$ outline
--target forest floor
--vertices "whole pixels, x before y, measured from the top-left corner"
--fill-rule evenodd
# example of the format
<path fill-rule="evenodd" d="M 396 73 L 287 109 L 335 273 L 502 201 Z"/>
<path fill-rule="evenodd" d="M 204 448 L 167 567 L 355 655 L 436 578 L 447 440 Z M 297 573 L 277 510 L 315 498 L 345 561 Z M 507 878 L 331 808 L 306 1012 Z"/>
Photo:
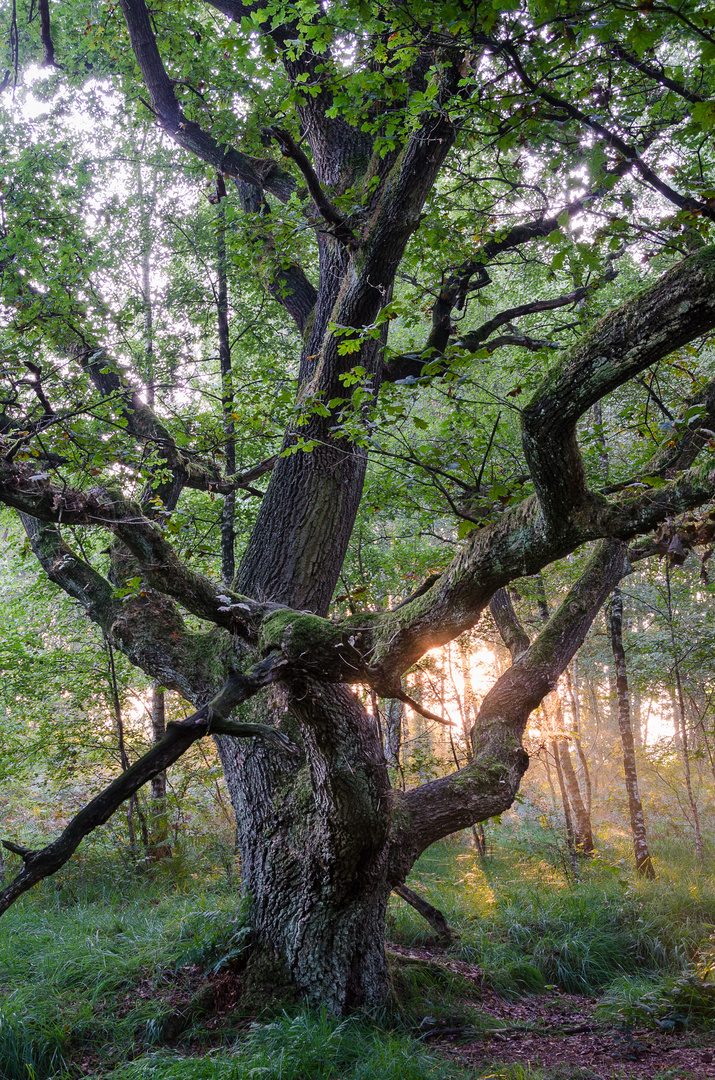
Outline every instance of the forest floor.
<path fill-rule="evenodd" d="M 657 882 L 639 881 L 631 871 L 626 844 L 617 837 L 573 877 L 558 848 L 537 829 L 507 822 L 493 837 L 492 855 L 481 860 L 470 847 L 468 836 L 454 838 L 425 852 L 409 883 L 443 911 L 455 935 L 448 947 L 435 945 L 430 927 L 403 901 L 393 897 L 388 917 L 388 952 L 392 989 L 392 1004 L 379 1016 L 355 1016 L 339 1022 L 326 1014 L 294 1009 L 256 1016 L 241 1006 L 241 957 L 246 914 L 237 898 L 235 866 L 204 863 L 198 853 L 175 860 L 153 877 L 91 848 L 58 876 L 23 899 L 0 920 L 0 1080 L 703 1080 L 715 1077 L 715 868 L 694 869 L 689 849 L 660 846 Z"/>
<path fill-rule="evenodd" d="M 481 1025 L 487 1016 L 494 1020 L 494 1029 L 474 1030 L 459 1014 L 455 1022 L 446 1017 L 439 1021 L 426 1018 L 417 1034 L 420 1039 L 468 1068 L 473 1076 L 507 1077 L 511 1066 L 526 1066 L 525 1075 L 535 1067 L 558 1080 L 597 1080 L 631 1080 L 715 1078 L 715 1030 L 668 1032 L 649 1026 L 620 1023 L 598 1017 L 599 997 L 571 994 L 558 990 L 546 990 L 511 1001 L 482 986 L 480 992 Z M 480 987 L 482 971 L 454 961 L 439 945 L 408 949 L 392 946 L 393 953 L 422 963 L 445 964 Z"/>

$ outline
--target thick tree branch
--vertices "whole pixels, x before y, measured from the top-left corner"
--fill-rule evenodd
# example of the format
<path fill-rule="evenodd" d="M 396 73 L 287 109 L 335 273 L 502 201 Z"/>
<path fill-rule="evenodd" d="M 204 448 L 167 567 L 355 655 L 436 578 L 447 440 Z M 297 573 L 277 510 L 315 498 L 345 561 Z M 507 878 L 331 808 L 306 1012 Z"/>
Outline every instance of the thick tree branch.
<path fill-rule="evenodd" d="M 86 493 L 67 488 L 63 493 L 43 479 L 30 478 L 31 466 L 19 466 L 0 459 L 0 501 L 40 521 L 78 525 L 100 526 L 110 530 L 124 544 L 140 565 L 143 577 L 150 586 L 176 599 L 190 612 L 234 632 L 241 632 L 251 640 L 255 635 L 255 620 L 277 606 L 260 604 L 250 598 L 227 592 L 202 575 L 191 570 L 178 557 L 157 523 L 145 517 L 137 503 L 125 499 L 119 494 L 98 488 Z"/>
<path fill-rule="evenodd" d="M 523 627 L 514 609 L 511 597 L 507 588 L 501 588 L 494 593 L 489 603 L 490 612 L 514 663 L 529 647 L 530 639 Z"/>
<path fill-rule="evenodd" d="M 211 696 L 215 689 L 205 665 L 207 635 L 189 632 L 176 606 L 168 597 L 150 590 L 136 596 L 118 597 L 111 583 L 67 545 L 54 525 L 43 525 L 33 517 L 20 514 L 34 553 L 49 579 L 80 605 L 89 618 L 96 623 L 134 664 L 192 702 Z M 226 641 L 213 639 L 212 646 L 217 661 L 232 649 L 232 640 L 228 636 Z"/>
<path fill-rule="evenodd" d="M 387 687 L 429 649 L 446 642 L 473 625 L 495 591 L 516 577 L 532 574 L 589 540 L 611 536 L 628 539 L 651 530 L 664 519 L 708 501 L 715 491 L 715 469 L 711 463 L 695 466 L 657 490 L 630 491 L 618 500 L 609 501 L 588 491 L 576 437 L 576 421 L 597 400 L 672 351 L 715 326 L 715 248 L 706 248 L 680 263 L 642 293 L 604 318 L 570 351 L 536 393 L 523 413 L 524 446 L 537 495 L 506 511 L 491 524 L 471 534 L 448 569 L 428 592 L 396 611 L 386 613 L 375 628 L 370 666 L 372 680 Z"/>
<path fill-rule="evenodd" d="M 315 51 L 308 42 L 296 49 L 296 43 L 302 39 L 306 12 L 301 12 L 301 26 L 297 20 L 290 18 L 291 9 L 287 8 L 287 22 L 273 24 L 270 19 L 263 30 L 270 35 L 278 49 L 287 75 L 292 85 L 303 84 L 303 89 L 310 86 L 310 92 L 300 95 L 296 108 L 302 131 L 312 150 L 318 183 L 328 184 L 336 190 L 344 190 L 356 180 L 356 173 L 369 159 L 372 148 L 372 136 L 349 125 L 342 116 L 327 116 L 333 102 L 332 84 L 341 77 L 330 50 Z M 203 0 L 212 7 L 220 11 L 238 23 L 246 16 L 267 6 L 263 1 L 248 5 L 236 0 Z M 317 25 L 326 13 L 318 7 L 312 15 Z"/>
<path fill-rule="evenodd" d="M 527 405 L 522 414 L 522 439 L 529 470 L 549 528 L 562 532 L 564 521 L 589 500 L 583 463 L 577 443 L 576 426 L 578 419 L 598 400 L 654 363 L 715 326 L 715 248 L 705 248 L 676 265 L 657 282 L 599 321 L 573 349 Z"/>
<path fill-rule="evenodd" d="M 119 806 L 153 778 L 179 759 L 195 741 L 209 733 L 220 733 L 236 737 L 262 737 L 276 742 L 282 749 L 295 753 L 297 749 L 279 730 L 264 725 L 231 723 L 228 718 L 231 711 L 278 677 L 281 659 L 270 655 L 245 674 L 232 673 L 217 696 L 185 720 L 168 724 L 165 737 L 92 800 L 73 818 L 58 838 L 40 850 L 32 851 L 6 841 L 2 845 L 23 857 L 24 866 L 12 882 L 0 892 L 0 915 L 6 911 L 17 898 L 41 880 L 57 872 L 68 860 L 86 836 L 109 819 Z"/>
<path fill-rule="evenodd" d="M 55 60 L 54 45 L 51 32 L 49 0 L 38 0 L 38 5 L 40 16 L 41 37 L 44 53 L 43 65 L 47 66 L 55 66 Z"/>
<path fill-rule="evenodd" d="M 163 129 L 179 145 L 208 163 L 221 172 L 268 191 L 284 202 L 289 199 L 296 186 L 293 177 L 272 160 L 264 160 L 249 156 L 230 146 L 220 144 L 196 123 L 187 119 L 180 107 L 174 91 L 174 86 L 163 65 L 144 0 L 119 0 L 127 24 L 132 48 L 151 99 L 152 106 Z"/>

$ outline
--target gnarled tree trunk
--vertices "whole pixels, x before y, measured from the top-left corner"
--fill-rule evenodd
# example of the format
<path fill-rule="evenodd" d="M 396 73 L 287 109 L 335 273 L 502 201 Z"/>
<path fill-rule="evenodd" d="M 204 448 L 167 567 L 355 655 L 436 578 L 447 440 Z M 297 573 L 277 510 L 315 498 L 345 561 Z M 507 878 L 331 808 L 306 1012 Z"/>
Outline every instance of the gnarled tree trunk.
<path fill-rule="evenodd" d="M 304 748 L 299 762 L 260 743 L 243 744 L 225 737 L 220 738 L 221 759 L 237 816 L 244 890 L 250 895 L 254 946 L 247 974 L 248 993 L 258 997 L 286 992 L 286 986 L 336 1011 L 383 1002 L 387 990 L 383 939 L 384 918 L 388 894 L 386 847 L 391 815 L 390 784 L 375 725 L 350 689 L 307 682 L 274 689 L 259 710 Z"/>
<path fill-rule="evenodd" d="M 67 592 L 136 666 L 198 707 L 77 815 L 58 839 L 37 852 L 11 846 L 23 859 L 24 869 L 0 895 L 0 911 L 67 859 L 87 834 L 202 736 L 216 734 L 237 821 L 245 893 L 251 897 L 252 948 L 246 974 L 247 993 L 258 999 L 294 992 L 338 1011 L 385 1001 L 384 916 L 389 890 L 402 885 L 419 855 L 438 839 L 503 812 L 512 804 L 528 762 L 521 740 L 529 715 L 554 688 L 606 597 L 630 568 L 625 542 L 713 498 L 715 469 L 693 465 L 715 422 L 715 394 L 709 386 L 703 416 L 660 450 L 644 475 L 664 477 L 661 487 L 633 484 L 611 498 L 590 489 L 578 442 L 578 422 L 599 400 L 715 325 L 715 248 L 702 248 L 594 326 L 567 352 L 521 410 L 522 449 L 535 493 L 485 516 L 457 548 L 453 561 L 395 609 L 327 618 L 361 499 L 368 450 L 341 429 L 346 382 L 358 377 L 375 399 L 385 380 L 434 377 L 425 369 L 455 349 L 514 343 L 490 335 L 516 317 L 578 302 L 586 290 L 504 312 L 464 336 L 453 318 L 489 262 L 560 229 L 562 217 L 586 212 L 605 182 L 562 208 L 493 232 L 458 267 L 446 270 L 432 309 L 432 329 L 421 351 L 389 358 L 385 350 L 395 276 L 446 158 L 458 140 L 469 101 L 480 97 L 474 47 L 431 27 L 414 30 L 412 66 L 390 85 L 390 98 L 405 120 L 387 140 L 379 120 L 351 125 L 333 107 L 342 64 L 331 56 L 327 32 L 313 48 L 320 11 L 280 25 L 262 1 L 207 0 L 235 22 L 262 15 L 291 87 L 295 133 L 265 128 L 302 180 L 272 157 L 256 157 L 226 143 L 226 122 L 210 132 L 211 109 L 192 119 L 181 104 L 186 86 L 166 69 L 145 0 L 119 0 L 155 119 L 169 138 L 233 181 L 242 210 L 261 219 L 255 230 L 268 289 L 292 317 L 303 343 L 295 408 L 300 420 L 286 431 L 280 456 L 233 475 L 232 378 L 223 287 L 219 299 L 227 472 L 181 445 L 123 375 L 90 323 L 63 298 L 57 317 L 42 294 L 41 333 L 117 408 L 128 437 L 154 448 L 150 491 L 170 514 L 186 487 L 228 498 L 272 468 L 271 477 L 233 582 L 230 513 L 224 514 L 223 581 L 210 580 L 179 557 L 161 516 L 114 489 L 57 483 L 12 452 L 0 457 L 0 501 L 20 511 L 36 556 L 49 578 Z M 379 733 L 350 686 L 366 686 L 382 698 L 405 698 L 401 678 L 426 653 L 473 627 L 489 602 L 514 660 L 482 701 L 471 735 L 471 761 L 455 773 L 404 792 L 391 790 Z M 531 644 L 500 602 L 506 585 L 596 541 L 591 558 L 568 596 Z M 120 599 L 109 579 L 66 543 L 58 525 L 105 529 L 136 568 L 142 589 Z M 266 194 L 279 203 L 298 200 L 317 252 L 317 288 L 301 268 L 274 249 Z M 504 57 L 501 79 L 511 100 L 516 79 L 561 114 L 563 104 L 530 78 L 518 55 L 521 40 L 498 50 L 479 35 L 477 48 Z M 41 295 L 19 275 L 11 291 L 13 311 L 25 314 Z M 615 180 L 633 166 L 652 184 L 641 158 L 627 146 L 607 176 Z M 200 622 L 187 627 L 183 611 Z M 361 105 L 372 117 L 376 101 Z"/>

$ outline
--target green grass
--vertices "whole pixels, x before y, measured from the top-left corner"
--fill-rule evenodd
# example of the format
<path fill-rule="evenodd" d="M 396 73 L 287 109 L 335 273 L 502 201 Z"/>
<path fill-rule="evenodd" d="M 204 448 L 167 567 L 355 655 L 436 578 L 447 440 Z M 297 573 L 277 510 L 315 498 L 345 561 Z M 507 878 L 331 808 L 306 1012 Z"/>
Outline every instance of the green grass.
<path fill-rule="evenodd" d="M 468 1074 L 438 1055 L 429 1052 L 407 1037 L 368 1027 L 363 1020 L 353 1019 L 338 1021 L 324 1013 L 303 1013 L 293 1017 L 285 1016 L 263 1025 L 255 1025 L 252 1031 L 232 1053 L 222 1052 L 199 1059 L 193 1059 L 184 1055 L 162 1053 L 146 1056 L 112 1073 L 112 1080 L 260 1080 L 388 1080 L 461 1080 Z"/>
<path fill-rule="evenodd" d="M 309 1012 L 277 1017 L 246 1034 L 246 1017 L 228 1015 L 211 1030 L 198 1014 L 171 1051 L 151 1040 L 176 1004 L 177 986 L 183 987 L 184 1002 L 212 969 L 241 950 L 244 916 L 229 874 L 164 874 L 160 881 L 114 872 L 110 862 L 86 875 L 68 871 L 57 888 L 51 882 L 24 898 L 0 920 L 0 1080 L 77 1080 L 77 1062 L 89 1058 L 94 1080 L 278 1078 L 282 1080 L 377 1080 L 475 1077 L 419 1041 L 420 1023 L 426 1016 L 483 1030 L 499 1025 L 485 1010 L 478 984 L 436 963 L 391 957 L 394 1003 L 382 1015 L 339 1021 Z M 715 924 L 715 879 L 661 850 L 656 882 L 637 881 L 619 837 L 574 880 L 548 848 L 539 847 L 524 830 L 503 828 L 494 855 L 481 861 L 462 839 L 433 846 L 418 863 L 410 883 L 443 910 L 459 935 L 449 953 L 482 973 L 483 984 L 510 998 L 539 992 L 545 984 L 600 997 L 600 1016 L 620 1021 L 652 1016 L 654 1024 L 685 1014 L 688 1027 L 715 1025 L 715 986 L 705 943 Z M 431 930 L 408 905 L 392 897 L 387 934 L 394 944 L 417 945 L 431 939 Z M 558 1080 L 540 1069 L 494 1066 L 483 1073 L 499 1080 Z M 185 983 L 192 970 L 196 983 Z"/>
<path fill-rule="evenodd" d="M 62 1075 L 62 1066 L 85 1043 L 112 1060 L 124 1056 L 165 1009 L 162 992 L 178 969 L 189 964 L 210 967 L 231 950 L 243 917 L 240 904 L 234 895 L 207 892 L 181 896 L 173 893 L 158 901 L 151 885 L 145 890 L 135 887 L 133 902 L 107 893 L 103 900 L 46 908 L 32 896 L 9 910 L 0 922 L 0 1080 L 28 1080 L 34 1069 L 34 1080 L 47 1080 Z"/>
<path fill-rule="evenodd" d="M 659 877 L 655 882 L 639 880 L 617 846 L 581 866 L 578 882 L 566 878 L 560 867 L 530 852 L 523 836 L 508 834 L 493 856 L 482 860 L 464 845 L 448 841 L 431 847 L 416 866 L 409 883 L 442 910 L 460 937 L 453 950 L 458 957 L 482 968 L 486 983 L 508 996 L 539 988 L 523 978 L 525 962 L 540 973 L 545 983 L 569 992 L 590 995 L 601 993 L 612 981 L 626 974 L 655 977 L 683 971 L 715 923 L 715 876 L 658 859 Z M 392 939 L 406 946 L 428 941 L 432 931 L 409 906 L 393 896 L 390 906 L 389 932 Z"/>

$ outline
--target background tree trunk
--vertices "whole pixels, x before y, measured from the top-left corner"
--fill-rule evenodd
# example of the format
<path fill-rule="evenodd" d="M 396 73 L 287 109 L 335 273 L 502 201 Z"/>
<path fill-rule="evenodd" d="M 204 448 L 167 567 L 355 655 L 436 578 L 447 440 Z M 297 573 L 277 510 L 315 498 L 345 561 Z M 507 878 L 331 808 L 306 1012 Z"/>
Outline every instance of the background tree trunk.
<path fill-rule="evenodd" d="M 622 633 L 623 607 L 621 590 L 617 587 L 612 594 L 609 620 L 617 689 L 619 725 L 623 754 L 625 782 L 628 799 L 631 830 L 633 839 L 636 866 L 639 873 L 651 879 L 655 878 L 655 873 L 648 848 L 645 822 L 639 793 L 634 741 L 630 713 L 630 700 L 625 650 L 623 646 Z"/>
<path fill-rule="evenodd" d="M 236 473 L 236 446 L 235 435 L 233 378 L 229 323 L 227 265 L 225 228 L 226 224 L 222 195 L 226 193 L 221 175 L 217 178 L 218 217 L 216 237 L 217 247 L 217 279 L 216 302 L 220 368 L 222 387 L 222 411 L 223 417 L 225 468 L 228 476 Z M 230 588 L 235 576 L 235 532 L 234 523 L 236 500 L 235 490 L 224 495 L 221 517 L 221 574 L 223 585 Z"/>
<path fill-rule="evenodd" d="M 578 852 L 576 847 L 575 836 L 567 788 L 565 782 L 562 768 L 559 744 L 559 740 L 554 737 L 551 741 L 551 748 L 560 791 L 564 815 L 567 847 L 573 869 L 576 873 Z"/>
<path fill-rule="evenodd" d="M 566 682 L 572 707 L 573 723 L 572 727 L 573 741 L 579 760 L 578 777 L 579 789 L 583 791 L 584 795 L 583 799 L 586 811 L 590 819 L 592 808 L 592 789 L 590 773 L 586 756 L 583 747 L 581 736 L 580 709 L 578 693 L 578 657 L 575 656 L 571 668 L 566 670 Z"/>
<path fill-rule="evenodd" d="M 171 856 L 171 847 L 168 841 L 168 822 L 166 798 L 167 784 L 167 774 L 165 770 L 151 779 L 151 797 L 152 801 L 149 837 L 149 856 L 156 861 Z M 159 743 L 166 733 L 165 710 L 165 696 L 163 688 L 155 682 L 152 688 L 152 702 L 151 715 L 153 744 Z"/>
<path fill-rule="evenodd" d="M 693 789 L 689 745 L 689 735 L 680 668 L 679 652 L 676 642 L 671 590 L 669 564 L 666 559 L 666 580 L 668 620 L 673 658 L 675 685 L 675 712 L 676 730 L 679 734 L 680 749 L 682 758 L 687 795 L 693 818 L 696 854 L 699 862 L 703 864 L 704 852 L 699 811 Z"/>
<path fill-rule="evenodd" d="M 594 848 L 590 815 L 584 804 L 565 735 L 565 720 L 558 686 L 548 697 L 544 704 L 554 735 L 552 742 L 553 754 L 563 801 L 566 821 L 567 837 L 571 846 L 580 854 L 590 854 Z M 542 574 L 536 575 L 538 609 L 542 621 L 545 625 L 549 619 L 549 608 Z"/>

